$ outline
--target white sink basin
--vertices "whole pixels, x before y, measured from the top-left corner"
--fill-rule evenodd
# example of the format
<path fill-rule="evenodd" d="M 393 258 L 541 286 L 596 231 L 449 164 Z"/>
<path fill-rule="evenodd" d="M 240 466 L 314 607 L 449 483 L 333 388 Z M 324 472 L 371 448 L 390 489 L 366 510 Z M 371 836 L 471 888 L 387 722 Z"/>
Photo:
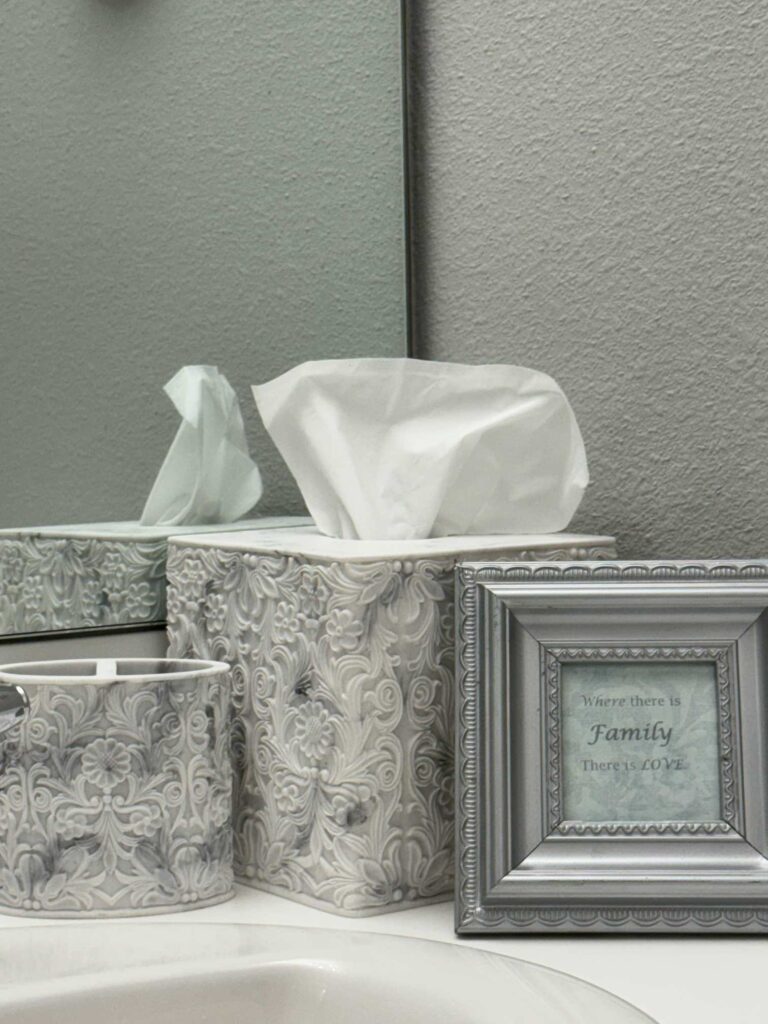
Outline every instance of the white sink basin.
<path fill-rule="evenodd" d="M 162 1024 L 524 1024 L 647 1024 L 652 1019 L 610 994 L 566 975 L 506 957 L 446 944 L 374 934 L 251 925 L 179 924 L 114 923 L 4 929 L 0 937 L 0 1021 L 18 1024 Z"/>

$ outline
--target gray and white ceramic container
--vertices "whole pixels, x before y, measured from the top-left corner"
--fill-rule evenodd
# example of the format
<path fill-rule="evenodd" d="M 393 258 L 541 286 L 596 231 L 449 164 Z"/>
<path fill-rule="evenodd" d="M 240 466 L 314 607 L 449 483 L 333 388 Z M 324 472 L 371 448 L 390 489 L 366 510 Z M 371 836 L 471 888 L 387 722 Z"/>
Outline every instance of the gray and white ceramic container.
<path fill-rule="evenodd" d="M 92 660 L 25 663 L 0 667 L 0 684 L 21 686 L 30 701 L 24 720 L 0 736 L 0 910 L 49 917 L 101 917 L 149 914 L 191 909 L 224 901 L 233 894 L 230 739 L 229 734 L 230 672 L 222 662 L 173 659 Z"/>
<path fill-rule="evenodd" d="M 226 659 L 233 669 L 234 856 L 236 877 L 246 884 L 345 916 L 371 915 L 449 898 L 453 884 L 453 817 L 454 566 L 458 560 L 481 557 L 511 561 L 601 558 L 615 554 L 614 538 L 559 534 L 535 537 L 455 537 L 399 542 L 344 541 L 309 531 L 246 532 L 171 539 L 168 562 L 168 625 L 172 654 Z"/>

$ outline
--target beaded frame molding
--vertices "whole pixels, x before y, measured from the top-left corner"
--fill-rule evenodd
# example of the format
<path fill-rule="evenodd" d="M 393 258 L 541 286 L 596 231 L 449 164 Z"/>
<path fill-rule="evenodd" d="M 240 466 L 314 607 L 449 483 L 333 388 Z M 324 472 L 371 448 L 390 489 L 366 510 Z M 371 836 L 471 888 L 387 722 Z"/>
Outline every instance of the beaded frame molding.
<path fill-rule="evenodd" d="M 768 733 L 768 561 L 684 561 L 650 562 L 597 561 L 574 563 L 518 563 L 464 562 L 457 567 L 457 846 L 456 929 L 458 933 L 581 932 L 765 932 L 768 928 L 768 770 L 764 738 Z M 647 665 L 707 662 L 713 666 L 720 816 L 715 820 L 570 821 L 564 817 L 562 666 L 581 663 Z"/>

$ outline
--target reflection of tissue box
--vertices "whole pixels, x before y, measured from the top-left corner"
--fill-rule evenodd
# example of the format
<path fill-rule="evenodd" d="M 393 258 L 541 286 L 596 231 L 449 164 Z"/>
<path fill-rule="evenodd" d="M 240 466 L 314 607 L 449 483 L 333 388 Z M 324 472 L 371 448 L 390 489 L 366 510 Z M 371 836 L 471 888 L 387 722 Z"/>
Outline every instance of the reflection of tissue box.
<path fill-rule="evenodd" d="M 220 531 L 222 526 L 169 527 L 141 526 L 138 521 L 21 528 L 0 530 L 0 635 L 6 635 L 157 622 L 165 619 L 165 564 L 168 536 L 190 532 Z M 252 530 L 308 524 L 308 519 L 283 517 L 245 520 L 228 528 Z"/>
<path fill-rule="evenodd" d="M 464 557 L 515 560 L 585 559 L 616 556 L 613 538 L 566 535 L 512 537 L 451 537 L 413 541 L 349 541 L 329 538 L 309 530 L 189 535 L 171 540 L 168 558 L 168 616 L 172 655 L 217 658 L 232 663 L 235 698 L 235 867 L 241 881 L 336 913 L 366 915 L 447 898 L 452 884 L 453 834 L 452 758 L 454 661 L 453 568 Z"/>

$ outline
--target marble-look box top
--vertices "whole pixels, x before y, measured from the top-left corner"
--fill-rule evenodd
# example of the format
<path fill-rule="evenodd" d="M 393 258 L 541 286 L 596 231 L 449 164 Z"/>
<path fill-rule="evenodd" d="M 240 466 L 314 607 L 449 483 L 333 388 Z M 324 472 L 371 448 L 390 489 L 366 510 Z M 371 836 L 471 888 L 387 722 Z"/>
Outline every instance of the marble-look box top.
<path fill-rule="evenodd" d="M 143 526 L 137 522 L 122 522 L 24 527 L 0 529 L 0 636 L 162 622 L 165 618 L 165 567 L 168 539 L 178 534 L 194 533 L 195 537 L 226 530 L 229 535 L 245 529 L 251 537 L 261 531 L 312 524 L 307 517 L 267 517 L 235 523 L 185 527 Z"/>
<path fill-rule="evenodd" d="M 302 556 L 319 561 L 366 562 L 390 559 L 440 559 L 448 557 L 514 552 L 518 560 L 537 560 L 537 553 L 545 551 L 551 560 L 555 551 L 563 558 L 586 558 L 597 549 L 605 556 L 615 556 L 615 538 L 607 535 L 586 535 L 570 533 L 517 535 L 479 535 L 453 536 L 412 540 L 351 540 L 329 537 L 320 533 L 313 525 L 293 529 L 273 529 L 192 533 L 172 538 L 170 542 L 173 546 L 212 548 L 219 550 L 266 552 Z"/>

